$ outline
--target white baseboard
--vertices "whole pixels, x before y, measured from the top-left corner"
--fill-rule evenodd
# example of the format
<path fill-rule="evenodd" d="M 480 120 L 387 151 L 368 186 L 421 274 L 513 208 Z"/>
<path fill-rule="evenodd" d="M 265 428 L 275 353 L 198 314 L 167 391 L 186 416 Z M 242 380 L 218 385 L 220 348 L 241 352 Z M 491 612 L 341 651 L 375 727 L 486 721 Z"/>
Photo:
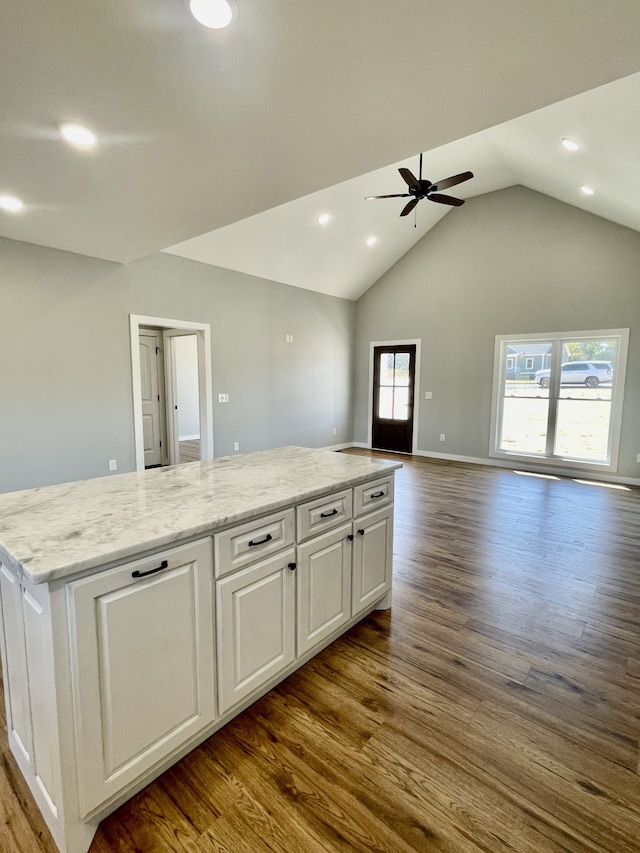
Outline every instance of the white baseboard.
<path fill-rule="evenodd" d="M 471 457 L 453 454 L 415 450 L 412 455 L 427 458 L 471 464 L 525 471 L 531 473 L 543 473 L 572 479 L 589 480 L 600 482 L 608 482 L 636 486 L 640 486 L 640 478 L 626 477 L 605 472 L 601 473 L 594 471 L 588 470 L 567 469 L 539 464 L 535 464 L 492 458 Z M 361 442 L 353 442 L 348 446 L 371 449 L 369 444 Z"/>
<path fill-rule="evenodd" d="M 338 444 L 324 447 L 323 449 L 331 451 L 337 451 L 355 446 L 353 442 L 348 442 L 346 443 Z"/>
<path fill-rule="evenodd" d="M 191 435 L 179 436 L 179 441 L 186 441 L 197 440 L 201 439 L 199 434 L 194 434 L 196 435 Z"/>

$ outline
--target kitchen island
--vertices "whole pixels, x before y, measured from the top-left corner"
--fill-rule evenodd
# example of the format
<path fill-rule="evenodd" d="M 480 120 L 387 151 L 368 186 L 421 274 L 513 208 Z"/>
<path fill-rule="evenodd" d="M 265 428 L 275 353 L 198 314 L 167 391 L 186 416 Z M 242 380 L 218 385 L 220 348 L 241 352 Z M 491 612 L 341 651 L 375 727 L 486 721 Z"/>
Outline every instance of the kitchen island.
<path fill-rule="evenodd" d="M 100 820 L 370 612 L 391 605 L 394 473 L 401 464 L 326 451 L 291 447 L 0 495 L 0 584 L 2 615 L 1 639 L 9 745 L 61 852 L 87 853 Z"/>

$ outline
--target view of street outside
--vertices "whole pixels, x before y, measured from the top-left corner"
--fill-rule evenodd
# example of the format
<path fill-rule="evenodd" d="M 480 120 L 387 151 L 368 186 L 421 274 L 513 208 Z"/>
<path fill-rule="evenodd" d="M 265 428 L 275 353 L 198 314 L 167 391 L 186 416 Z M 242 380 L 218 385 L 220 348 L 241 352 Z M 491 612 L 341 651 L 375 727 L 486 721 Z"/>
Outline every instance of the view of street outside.
<path fill-rule="evenodd" d="M 612 390 L 611 383 L 602 383 L 596 389 L 583 386 L 562 386 L 558 399 L 556 432 L 553 453 L 558 456 L 606 463 L 608 456 L 609 430 Z M 500 449 L 509 452 L 544 454 L 546 450 L 547 425 L 549 406 L 549 388 L 540 388 L 534 380 L 505 380 L 504 391 L 502 429 Z"/>

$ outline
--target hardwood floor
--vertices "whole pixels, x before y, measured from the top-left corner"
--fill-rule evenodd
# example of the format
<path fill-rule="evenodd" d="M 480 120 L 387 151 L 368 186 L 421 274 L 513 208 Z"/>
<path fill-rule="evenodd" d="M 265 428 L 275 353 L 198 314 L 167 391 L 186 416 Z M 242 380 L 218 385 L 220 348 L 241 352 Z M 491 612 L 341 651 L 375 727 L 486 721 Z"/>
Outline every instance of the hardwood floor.
<path fill-rule="evenodd" d="M 369 617 L 101 823 L 90 853 L 318 853 L 324 851 L 479 853 L 638 853 L 640 849 L 640 492 L 519 475 L 504 469 L 408 458 L 397 474 L 393 608 Z M 0 773 L 0 851 L 54 853 L 55 847 L 16 770 L 3 733 Z"/>
<path fill-rule="evenodd" d="M 194 440 L 185 440 L 179 442 L 179 462 L 182 463 L 187 462 L 200 461 L 201 457 L 200 446 L 200 442 L 199 438 Z"/>

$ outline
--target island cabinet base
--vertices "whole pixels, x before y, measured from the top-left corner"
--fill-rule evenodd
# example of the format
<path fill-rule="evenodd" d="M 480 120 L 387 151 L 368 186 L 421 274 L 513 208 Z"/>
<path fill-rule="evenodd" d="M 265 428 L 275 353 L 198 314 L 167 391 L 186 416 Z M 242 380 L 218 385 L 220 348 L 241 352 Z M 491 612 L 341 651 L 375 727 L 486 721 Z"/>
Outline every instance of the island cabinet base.
<path fill-rule="evenodd" d="M 393 517 L 393 476 L 378 474 L 348 489 L 342 488 L 229 527 L 220 526 L 162 549 L 35 583 L 0 551 L 1 640 L 9 746 L 62 853 L 88 853 L 99 821 L 372 611 L 390 606 Z"/>

